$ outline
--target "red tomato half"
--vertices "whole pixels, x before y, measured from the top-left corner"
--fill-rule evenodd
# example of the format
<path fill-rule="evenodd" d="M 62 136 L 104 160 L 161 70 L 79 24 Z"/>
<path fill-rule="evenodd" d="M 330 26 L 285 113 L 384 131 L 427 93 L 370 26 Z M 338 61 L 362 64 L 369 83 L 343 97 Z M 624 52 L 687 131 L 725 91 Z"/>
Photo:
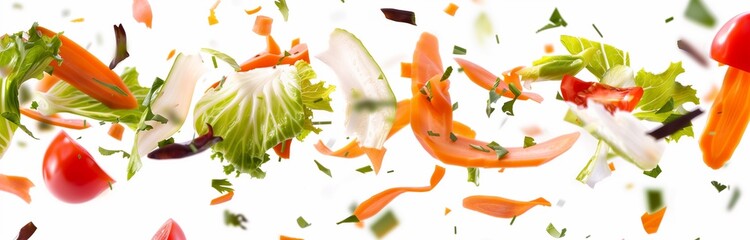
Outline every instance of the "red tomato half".
<path fill-rule="evenodd" d="M 565 75 L 562 80 L 561 85 L 561 95 L 565 101 L 572 102 L 580 106 L 586 106 L 588 98 L 598 103 L 603 104 L 606 110 L 613 112 L 617 109 L 630 112 L 636 107 L 643 94 L 643 90 L 641 87 L 619 88 L 596 82 L 586 82 L 569 75 Z"/>
<path fill-rule="evenodd" d="M 180 227 L 174 220 L 170 218 L 166 221 L 156 233 L 151 240 L 186 240 L 185 234 Z"/>
<path fill-rule="evenodd" d="M 47 187 L 54 196 L 63 201 L 69 203 L 82 203 L 90 200 L 94 198 L 109 187 L 114 181 L 111 177 L 106 174 L 96 163 L 88 152 L 71 138 L 62 130 L 50 144 L 46 152 L 43 164 L 43 176 Z"/>
<path fill-rule="evenodd" d="M 713 41 L 711 51 L 711 56 L 716 60 L 732 67 L 740 69 L 746 72 L 750 72 L 750 42 L 750 12 L 747 12 L 740 14 L 728 21 L 717 33 Z"/>

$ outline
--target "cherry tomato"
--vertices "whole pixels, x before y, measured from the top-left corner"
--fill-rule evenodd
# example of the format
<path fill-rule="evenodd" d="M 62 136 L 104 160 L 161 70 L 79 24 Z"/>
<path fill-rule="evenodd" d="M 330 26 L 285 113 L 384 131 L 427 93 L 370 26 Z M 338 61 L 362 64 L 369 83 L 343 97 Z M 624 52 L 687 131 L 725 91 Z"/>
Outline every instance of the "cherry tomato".
<path fill-rule="evenodd" d="M 637 105 L 643 94 L 643 90 L 641 87 L 619 88 L 596 82 L 586 82 L 569 75 L 565 75 L 562 80 L 561 85 L 561 95 L 565 101 L 572 102 L 580 106 L 586 106 L 588 98 L 603 105 L 609 112 L 613 112 L 617 109 L 624 111 L 632 111 Z"/>
<path fill-rule="evenodd" d="M 47 187 L 53 195 L 62 201 L 69 203 L 82 203 L 91 200 L 110 187 L 114 180 L 103 171 L 96 163 L 91 155 L 80 145 L 71 138 L 62 130 L 50 144 L 47 149 L 43 163 L 43 176 Z"/>
<path fill-rule="evenodd" d="M 171 218 L 166 221 L 156 233 L 151 240 L 184 240 L 186 239 L 185 235 L 183 231 L 178 224 Z"/>

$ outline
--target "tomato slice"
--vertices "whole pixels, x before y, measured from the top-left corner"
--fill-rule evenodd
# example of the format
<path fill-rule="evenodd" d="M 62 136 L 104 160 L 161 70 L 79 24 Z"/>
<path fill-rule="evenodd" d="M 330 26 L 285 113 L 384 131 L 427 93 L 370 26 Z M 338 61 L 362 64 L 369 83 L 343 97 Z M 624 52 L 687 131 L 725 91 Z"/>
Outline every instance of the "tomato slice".
<path fill-rule="evenodd" d="M 177 223 L 177 222 L 170 218 L 166 221 L 156 233 L 151 240 L 185 240 L 186 238 L 184 233 L 180 226 Z"/>
<path fill-rule="evenodd" d="M 94 198 L 110 187 L 115 181 L 100 168 L 94 160 L 90 153 L 72 139 L 62 130 L 50 144 L 46 151 L 43 163 L 43 175 L 46 186 L 54 196 L 63 201 L 69 203 L 81 203 L 86 202 Z"/>
<path fill-rule="evenodd" d="M 588 98 L 604 105 L 606 110 L 613 112 L 617 109 L 630 112 L 636 107 L 643 94 L 643 90 L 641 87 L 619 88 L 596 82 L 585 82 L 573 76 L 565 75 L 562 80 L 561 85 L 561 95 L 565 101 L 572 102 L 577 105 L 586 107 Z"/>

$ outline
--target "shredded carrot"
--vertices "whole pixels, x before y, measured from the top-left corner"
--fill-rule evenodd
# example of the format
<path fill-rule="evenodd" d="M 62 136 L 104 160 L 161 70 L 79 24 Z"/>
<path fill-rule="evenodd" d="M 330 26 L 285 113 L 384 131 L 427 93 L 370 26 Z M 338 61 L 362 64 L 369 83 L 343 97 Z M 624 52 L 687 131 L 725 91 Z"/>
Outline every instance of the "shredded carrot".
<path fill-rule="evenodd" d="M 298 45 L 300 44 L 300 38 L 296 38 L 292 40 L 291 44 L 291 48 L 293 48 Z"/>
<path fill-rule="evenodd" d="M 652 214 L 650 214 L 646 212 L 642 215 L 641 219 L 644 229 L 648 234 L 652 234 L 657 232 L 664 215 L 667 208 L 666 206 L 664 207 L 658 211 Z"/>
<path fill-rule="evenodd" d="M 403 62 L 402 61 L 400 65 L 401 67 L 401 77 L 407 78 L 411 78 L 411 63 Z"/>
<path fill-rule="evenodd" d="M 84 93 L 101 102 L 111 109 L 136 109 L 139 105 L 134 96 L 116 73 L 85 49 L 73 41 L 63 35 L 58 34 L 38 25 L 37 30 L 42 34 L 49 37 L 57 35 L 63 44 L 59 49 L 59 54 L 63 60 L 60 64 L 55 59 L 49 64 L 53 69 L 52 74 L 67 82 L 74 87 Z"/>
<path fill-rule="evenodd" d="M 545 198 L 538 198 L 534 200 L 526 202 L 513 200 L 495 196 L 474 195 L 464 198 L 463 203 L 464 208 L 472 210 L 495 217 L 502 218 L 512 218 L 521 215 L 530 209 L 536 206 L 552 206 Z"/>
<path fill-rule="evenodd" d="M 254 25 L 253 30 L 256 34 L 263 36 L 268 36 L 271 34 L 273 19 L 269 17 L 261 15 L 257 15 L 256 18 Z"/>
<path fill-rule="evenodd" d="M 430 181 L 430 186 L 418 187 L 397 187 L 388 189 L 375 195 L 363 202 L 355 209 L 354 214 L 360 222 L 365 220 L 375 215 L 383 209 L 390 202 L 403 193 L 408 192 L 427 192 L 432 190 L 442 179 L 445 173 L 445 168 L 436 165 Z"/>
<path fill-rule="evenodd" d="M 262 8 L 263 7 L 259 6 L 253 9 L 247 10 L 245 10 L 245 11 L 247 15 L 251 15 L 259 12 Z"/>
<path fill-rule="evenodd" d="M 52 125 L 66 128 L 79 130 L 87 128 L 91 126 L 88 122 L 78 119 L 65 119 L 54 116 L 46 116 L 37 111 L 31 110 L 32 109 L 21 108 L 20 111 L 24 116 L 28 117 L 40 122 Z"/>
<path fill-rule="evenodd" d="M 615 171 L 615 166 L 613 162 L 610 162 L 608 165 L 608 166 L 610 170 L 611 171 Z"/>
<path fill-rule="evenodd" d="M 550 54 L 554 52 L 554 45 L 552 44 L 545 44 L 544 49 L 545 53 Z"/>
<path fill-rule="evenodd" d="M 451 209 L 446 207 L 444 211 L 444 215 L 448 215 L 452 210 Z"/>
<path fill-rule="evenodd" d="M 0 174 L 0 191 L 8 192 L 15 195 L 19 197 L 28 203 L 31 203 L 31 197 L 29 193 L 30 188 L 35 186 L 28 178 L 16 176 L 11 176 Z"/>
<path fill-rule="evenodd" d="M 77 23 L 84 22 L 84 18 L 76 18 L 74 19 L 73 19 L 69 22 Z"/>
<path fill-rule="evenodd" d="M 750 91 L 750 73 L 729 66 L 720 91 L 711 108 L 709 118 L 700 140 L 700 146 L 703 152 L 703 158 L 705 163 L 711 168 L 716 169 L 723 167 L 726 162 L 729 161 L 740 141 L 750 120 Z"/>
<path fill-rule="evenodd" d="M 133 3 L 133 16 L 136 21 L 136 22 L 143 23 L 148 27 L 146 28 L 151 28 L 152 24 L 152 12 L 151 7 L 148 1 L 149 0 L 134 0 Z"/>
<path fill-rule="evenodd" d="M 280 240 L 305 240 L 301 238 L 295 238 L 282 235 L 280 236 Z"/>
<path fill-rule="evenodd" d="M 224 203 L 229 201 L 233 198 L 234 194 L 234 191 L 229 191 L 229 192 L 212 200 L 211 201 L 210 205 L 216 205 Z"/>
<path fill-rule="evenodd" d="M 708 92 L 701 98 L 702 102 L 707 103 L 713 102 L 716 98 L 719 93 L 719 88 L 714 84 L 712 84 L 711 87 Z"/>
<path fill-rule="evenodd" d="M 498 77 L 488 71 L 480 66 L 467 60 L 459 58 L 455 58 L 455 61 L 463 68 L 464 72 L 472 82 L 485 89 L 490 90 L 494 85 Z M 513 98 L 514 96 L 509 87 L 507 81 L 500 81 L 495 91 L 504 97 Z M 543 98 L 539 94 L 522 91 L 522 93 L 518 99 L 521 100 L 525 100 L 530 99 L 536 102 L 542 102 Z M 518 79 L 518 73 L 516 75 L 517 67 L 515 71 L 510 71 L 507 77 Z M 516 86 L 517 90 L 521 90 L 520 80 Z M 428 78 L 433 76 L 424 76 Z"/>
<path fill-rule="evenodd" d="M 114 124 L 112 124 L 108 132 L 109 135 L 114 138 L 118 140 L 122 140 L 122 138 L 124 131 L 124 127 L 122 124 L 116 123 Z"/>
<path fill-rule="evenodd" d="M 525 135 L 533 137 L 541 135 L 543 132 L 543 130 L 537 125 L 529 125 L 521 128 L 521 130 Z"/>
<path fill-rule="evenodd" d="M 176 49 L 172 49 L 169 53 L 167 57 L 167 60 L 169 60 L 175 55 Z"/>
<path fill-rule="evenodd" d="M 387 148 L 383 147 L 381 149 L 367 148 L 363 148 L 364 152 L 366 153 L 368 157 L 371 161 L 373 168 L 376 174 L 379 173 L 385 153 L 386 153 L 386 149 Z"/>
<path fill-rule="evenodd" d="M 291 54 L 288 56 L 284 56 L 278 48 L 278 46 L 269 35 L 267 38 L 268 49 L 265 51 L 248 60 L 241 64 L 241 71 L 248 71 L 257 68 L 269 67 L 281 64 L 293 64 L 300 59 L 309 63 L 309 52 L 306 44 L 299 44 L 287 51 Z M 278 51 L 278 53 L 274 52 Z"/>
<path fill-rule="evenodd" d="M 218 20 L 215 15 L 215 10 L 218 6 L 220 4 L 221 0 L 217 0 L 214 4 L 210 9 L 210 13 L 208 17 L 208 21 L 209 25 L 213 25 L 218 24 Z"/>
<path fill-rule="evenodd" d="M 289 159 L 291 150 L 292 139 L 286 139 L 288 140 L 282 142 L 278 144 L 273 148 L 275 152 L 280 158 L 285 159 Z"/>
<path fill-rule="evenodd" d="M 53 75 L 50 75 L 45 72 L 43 78 L 38 82 L 37 86 L 37 90 L 41 92 L 46 92 L 50 89 L 61 80 L 57 77 Z"/>
<path fill-rule="evenodd" d="M 453 3 L 449 3 L 449 4 L 444 10 L 444 12 L 451 16 L 455 16 L 455 14 L 459 7 L 455 4 Z"/>
<path fill-rule="evenodd" d="M 421 109 L 411 113 L 411 124 L 413 132 L 425 150 L 432 156 L 446 164 L 470 167 L 500 168 L 505 167 L 523 167 L 538 166 L 555 158 L 570 149 L 581 133 L 574 133 L 563 135 L 527 148 L 518 147 L 512 148 L 506 148 L 509 152 L 499 160 L 494 151 L 487 148 L 488 143 L 457 135 L 456 142 L 449 138 L 428 136 L 428 130 L 446 137 L 453 131 L 452 103 L 448 91 L 450 80 L 440 81 L 443 74 L 442 65 L 438 51 L 437 38 L 429 33 L 423 33 L 417 45 L 412 62 L 412 92 L 411 109 Z M 431 85 L 432 97 L 429 101 L 420 91 L 429 81 Z M 478 146 L 488 151 L 481 151 L 471 146 Z"/>
<path fill-rule="evenodd" d="M 476 137 L 476 132 L 468 126 L 464 124 L 457 121 L 453 121 L 453 133 L 458 136 L 462 136 L 466 138 L 470 138 L 472 139 Z"/>

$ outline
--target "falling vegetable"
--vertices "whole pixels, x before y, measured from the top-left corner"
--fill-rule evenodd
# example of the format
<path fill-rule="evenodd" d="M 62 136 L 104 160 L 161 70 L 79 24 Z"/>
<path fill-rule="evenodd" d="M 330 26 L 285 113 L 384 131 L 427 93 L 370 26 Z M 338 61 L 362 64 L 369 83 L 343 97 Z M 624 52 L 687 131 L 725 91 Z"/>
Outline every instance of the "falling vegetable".
<path fill-rule="evenodd" d="M 27 240 L 36 232 L 37 228 L 33 222 L 29 222 L 20 229 L 16 240 Z"/>
<path fill-rule="evenodd" d="M 444 10 L 445 13 L 451 16 L 455 16 L 456 13 L 459 7 L 454 3 L 449 3 L 449 4 Z"/>
<path fill-rule="evenodd" d="M 116 42 L 116 48 L 115 55 L 109 65 L 109 69 L 114 69 L 120 62 L 129 57 L 129 54 L 127 50 L 127 39 L 125 30 L 121 23 L 118 25 L 114 25 L 114 29 Z"/>
<path fill-rule="evenodd" d="M 381 8 L 381 11 L 387 19 L 397 22 L 400 22 L 410 24 L 416 26 L 416 22 L 415 13 L 411 11 L 389 8 Z"/>
<path fill-rule="evenodd" d="M 210 205 L 216 205 L 224 203 L 229 201 L 233 198 L 234 194 L 234 191 L 230 191 L 225 194 L 211 200 Z"/>
<path fill-rule="evenodd" d="M 647 212 L 642 215 L 641 219 L 644 230 L 649 234 L 652 234 L 657 232 L 666 211 L 667 207 L 663 207 L 658 211 L 654 213 L 651 213 Z"/>
<path fill-rule="evenodd" d="M 253 32 L 261 36 L 270 36 L 272 28 L 273 19 L 269 17 L 261 15 L 257 15 L 259 16 L 256 16 L 255 22 L 253 26 Z"/>
<path fill-rule="evenodd" d="M 29 193 L 30 188 L 35 186 L 30 180 L 25 177 L 4 175 L 5 174 L 0 174 L 0 191 L 8 192 L 17 196 L 22 199 L 27 203 L 31 203 L 31 197 Z"/>
<path fill-rule="evenodd" d="M 53 114 L 52 116 L 44 115 L 42 113 L 29 109 L 23 108 L 20 109 L 20 113 L 25 116 L 38 121 L 44 123 L 56 126 L 79 130 L 81 129 L 85 129 L 91 126 L 85 120 L 75 119 L 64 119 L 58 116 Z"/>
<path fill-rule="evenodd" d="M 500 95 L 510 98 L 514 98 L 514 94 L 510 90 L 509 83 L 515 83 L 516 87 L 521 87 L 518 72 L 520 69 L 516 68 L 515 71 L 511 70 L 503 73 L 502 78 L 499 78 L 480 66 L 467 60 L 460 58 L 454 58 L 457 63 L 463 68 L 465 73 L 469 79 L 477 85 L 487 90 L 491 90 L 496 82 L 497 79 L 502 79 L 505 81 L 499 81 L 496 89 L 495 87 L 495 92 Z M 520 100 L 531 100 L 540 103 L 544 100 L 539 94 L 522 91 L 521 95 L 517 98 Z"/>
<path fill-rule="evenodd" d="M 216 0 L 216 1 L 212 6 L 209 11 L 208 21 L 209 25 L 214 25 L 219 23 L 219 22 L 215 14 L 215 10 L 221 2 L 221 0 Z"/>
<path fill-rule="evenodd" d="M 186 237 L 182 229 L 177 222 L 170 218 L 165 222 L 155 234 L 152 238 L 152 240 L 186 240 Z"/>
<path fill-rule="evenodd" d="M 152 159 L 157 159 L 161 160 L 166 159 L 176 159 L 183 158 L 198 154 L 208 149 L 219 142 L 223 141 L 223 138 L 219 136 L 215 136 L 211 125 L 207 125 L 207 132 L 188 142 L 184 143 L 173 143 L 162 146 L 151 152 L 147 156 Z"/>
<path fill-rule="evenodd" d="M 133 13 L 132 13 L 134 18 L 136 22 L 143 23 L 150 29 L 152 25 L 152 12 L 150 4 L 147 0 L 133 0 L 133 5 L 132 9 Z"/>
<path fill-rule="evenodd" d="M 526 202 L 513 200 L 495 196 L 476 195 L 464 198 L 463 203 L 464 208 L 468 209 L 499 218 L 513 218 L 522 214 L 536 206 L 552 206 L 549 202 L 543 198 L 538 198 L 534 200 Z"/>
<path fill-rule="evenodd" d="M 549 23 L 538 30 L 535 32 L 538 33 L 545 30 L 562 26 L 562 27 L 566 27 L 567 23 L 563 18 L 559 12 L 557 8 L 555 8 L 552 14 L 549 19 Z"/>
<path fill-rule="evenodd" d="M 371 232 L 375 235 L 376 238 L 381 239 L 396 228 L 399 224 L 398 219 L 392 210 L 387 211 L 372 224 L 370 228 Z"/>
<path fill-rule="evenodd" d="M 122 140 L 122 137 L 125 129 L 122 124 L 116 123 L 117 124 L 112 124 L 109 130 L 108 131 L 108 135 L 109 135 L 115 139 L 120 140 Z"/>

